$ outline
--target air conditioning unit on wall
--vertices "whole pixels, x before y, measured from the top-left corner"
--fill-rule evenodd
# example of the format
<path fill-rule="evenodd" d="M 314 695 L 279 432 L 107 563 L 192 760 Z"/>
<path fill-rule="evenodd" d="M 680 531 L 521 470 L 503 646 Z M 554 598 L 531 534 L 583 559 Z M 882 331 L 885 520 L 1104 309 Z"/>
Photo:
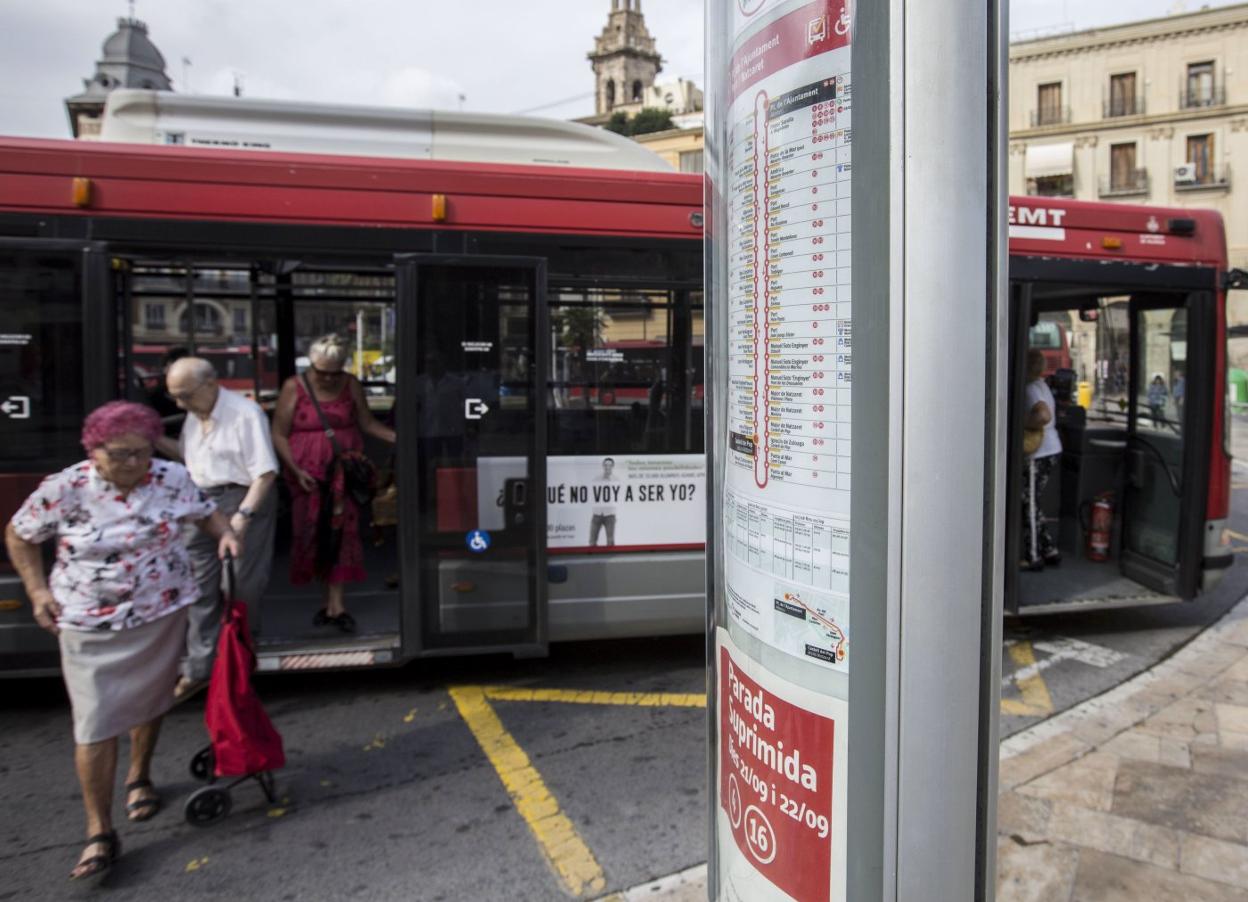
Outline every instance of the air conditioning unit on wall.
<path fill-rule="evenodd" d="M 1194 184 L 1197 180 L 1197 168 L 1195 164 L 1191 162 L 1186 162 L 1176 167 L 1174 171 L 1174 180 L 1176 184 Z"/>

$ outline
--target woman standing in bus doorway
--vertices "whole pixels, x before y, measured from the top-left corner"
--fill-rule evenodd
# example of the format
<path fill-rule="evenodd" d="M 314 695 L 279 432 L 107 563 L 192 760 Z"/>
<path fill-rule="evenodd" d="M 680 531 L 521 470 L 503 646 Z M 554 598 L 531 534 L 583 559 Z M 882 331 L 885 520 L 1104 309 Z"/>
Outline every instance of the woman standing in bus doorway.
<path fill-rule="evenodd" d="M 1044 379 L 1045 360 L 1041 351 L 1033 349 L 1027 355 L 1027 384 L 1025 390 L 1025 429 L 1042 431 L 1042 437 L 1038 447 L 1027 456 L 1023 484 L 1023 559 L 1021 563 L 1025 569 L 1040 570 L 1046 565 L 1055 566 L 1060 564 L 1060 554 L 1045 522 L 1040 506 L 1049 480 L 1060 459 L 1062 448 L 1055 421 L 1055 402 L 1051 391 Z"/>
<path fill-rule="evenodd" d="M 308 350 L 309 366 L 303 375 L 287 379 L 281 390 L 273 420 L 273 446 L 285 470 L 292 497 L 292 538 L 290 580 L 296 586 L 319 580 L 323 586 L 323 606 L 312 619 L 317 626 L 333 625 L 345 633 L 355 631 L 355 620 L 344 608 L 345 583 L 364 581 L 363 551 L 359 528 L 360 510 L 346 490 L 343 468 L 335 465 L 335 441 L 343 453 L 363 452 L 363 434 L 394 444 L 395 431 L 376 420 L 369 410 L 361 383 L 344 369 L 351 352 L 348 341 L 332 333 L 315 340 Z M 322 422 L 322 414 L 333 434 L 332 440 Z"/>
<path fill-rule="evenodd" d="M 238 556 L 241 547 L 224 517 L 200 491 L 180 464 L 152 459 L 153 444 L 163 435 L 162 420 L 154 410 L 132 402 L 114 401 L 92 412 L 83 423 L 82 442 L 90 458 L 47 477 L 10 520 L 5 535 L 9 555 L 30 599 L 37 624 L 59 637 L 62 669 L 72 708 L 76 769 L 83 793 L 88 839 L 70 879 L 102 878 L 121 851 L 112 822 L 112 798 L 120 735 L 128 732 L 131 740 L 126 807 L 130 821 L 145 821 L 158 812 L 160 800 L 151 783 L 150 766 L 163 715 L 173 705 L 179 660 L 185 645 L 187 609 L 199 594 L 181 532 L 181 522 L 192 521 L 217 539 L 217 554 Z M 45 577 L 40 545 L 56 537 L 56 559 L 50 578 Z"/>

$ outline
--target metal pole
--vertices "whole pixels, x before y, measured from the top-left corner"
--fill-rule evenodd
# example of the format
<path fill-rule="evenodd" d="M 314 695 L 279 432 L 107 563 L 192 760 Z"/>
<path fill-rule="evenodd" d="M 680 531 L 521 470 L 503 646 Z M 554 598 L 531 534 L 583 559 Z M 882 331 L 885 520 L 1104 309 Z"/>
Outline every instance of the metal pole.
<path fill-rule="evenodd" d="M 710 899 L 985 900 L 993 897 L 1004 480 L 1004 328 L 1000 308 L 1005 278 L 1003 98 L 1006 28 L 999 0 L 893 0 L 856 6 L 843 0 L 707 0 L 707 243 L 710 518 L 708 526 L 708 664 L 711 797 Z"/>

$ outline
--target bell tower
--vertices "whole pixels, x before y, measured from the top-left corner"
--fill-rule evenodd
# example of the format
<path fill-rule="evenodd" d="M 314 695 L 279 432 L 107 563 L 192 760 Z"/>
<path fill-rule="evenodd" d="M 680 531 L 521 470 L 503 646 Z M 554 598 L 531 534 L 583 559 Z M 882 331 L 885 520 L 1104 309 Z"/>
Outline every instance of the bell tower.
<path fill-rule="evenodd" d="M 595 41 L 595 48 L 588 54 L 596 79 L 596 115 L 607 116 L 618 110 L 636 113 L 642 108 L 646 94 L 662 67 L 662 60 L 647 29 L 641 9 L 641 0 L 611 0 L 611 10 L 607 24 Z"/>

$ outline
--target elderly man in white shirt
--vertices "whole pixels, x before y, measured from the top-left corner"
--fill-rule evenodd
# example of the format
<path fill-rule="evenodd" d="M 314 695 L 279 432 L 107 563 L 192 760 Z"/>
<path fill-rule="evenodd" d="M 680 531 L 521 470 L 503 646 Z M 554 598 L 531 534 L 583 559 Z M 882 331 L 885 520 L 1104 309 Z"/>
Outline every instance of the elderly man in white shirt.
<path fill-rule="evenodd" d="M 172 363 L 165 378 L 169 396 L 188 413 L 176 448 L 161 448 L 167 451 L 175 450 L 184 462 L 195 484 L 216 504 L 242 542 L 242 554 L 234 565 L 237 597 L 247 603 L 252 630 L 259 627 L 259 602 L 268 582 L 272 563 L 276 505 L 272 490 L 278 471 L 268 419 L 257 403 L 218 384 L 214 365 L 200 358 L 186 357 Z M 201 597 L 190 609 L 187 640 L 187 656 L 175 695 L 185 697 L 205 684 L 211 672 L 222 614 L 221 567 L 213 541 L 205 541 L 197 534 L 188 536 L 187 544 Z"/>

